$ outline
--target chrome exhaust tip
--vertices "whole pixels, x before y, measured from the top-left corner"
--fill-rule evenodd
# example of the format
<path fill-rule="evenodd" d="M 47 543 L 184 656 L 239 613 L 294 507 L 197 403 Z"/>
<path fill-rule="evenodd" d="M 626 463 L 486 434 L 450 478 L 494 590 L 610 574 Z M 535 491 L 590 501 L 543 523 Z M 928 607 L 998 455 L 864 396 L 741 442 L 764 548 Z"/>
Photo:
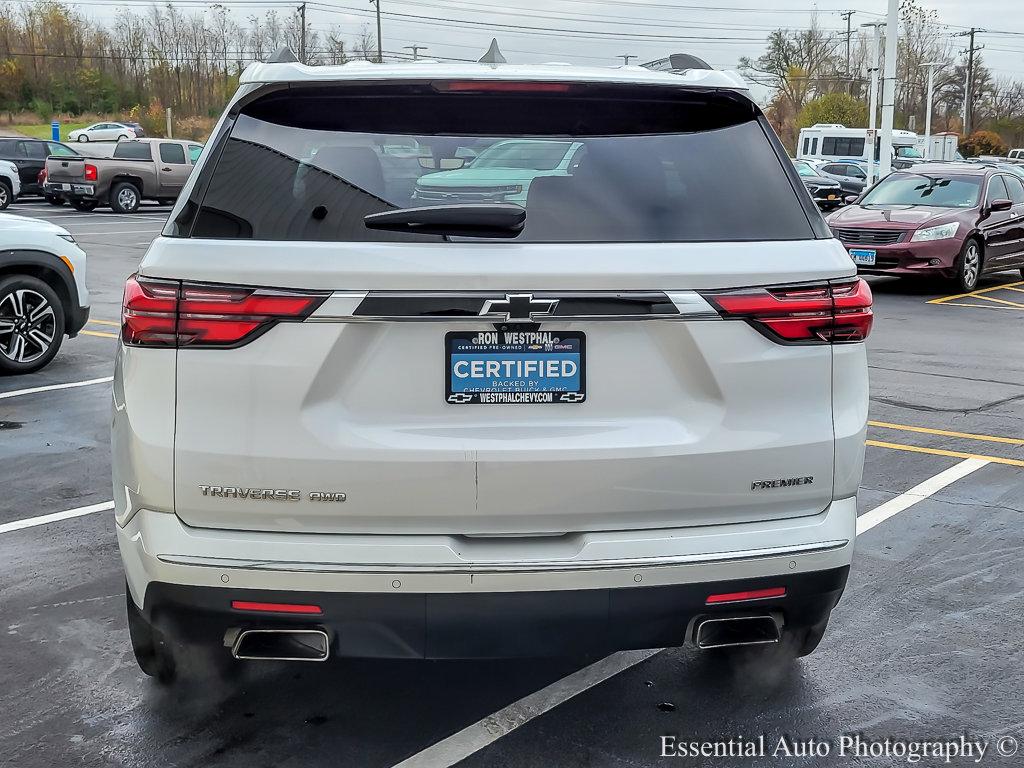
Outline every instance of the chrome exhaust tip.
<path fill-rule="evenodd" d="M 232 646 L 231 651 L 233 658 L 241 660 L 266 660 L 322 662 L 329 658 L 329 638 L 326 632 L 320 629 L 247 629 L 239 632 Z"/>
<path fill-rule="evenodd" d="M 773 615 L 764 614 L 758 615 L 712 617 L 701 620 L 696 627 L 695 636 L 697 647 L 703 649 L 777 643 L 781 641 L 781 627 L 778 620 Z"/>

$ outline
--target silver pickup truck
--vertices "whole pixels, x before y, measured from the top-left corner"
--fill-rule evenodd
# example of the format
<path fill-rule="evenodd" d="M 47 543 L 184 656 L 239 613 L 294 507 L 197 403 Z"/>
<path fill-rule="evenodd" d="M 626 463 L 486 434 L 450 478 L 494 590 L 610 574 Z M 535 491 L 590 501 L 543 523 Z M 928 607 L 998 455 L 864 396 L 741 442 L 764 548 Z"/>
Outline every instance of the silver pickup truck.
<path fill-rule="evenodd" d="M 154 200 L 168 204 L 174 201 L 186 182 L 202 150 L 202 145 L 196 142 L 161 139 L 138 139 L 118 142 L 110 157 L 72 157 L 50 156 L 46 162 L 45 193 L 65 200 L 79 211 L 90 211 L 101 205 L 109 205 L 116 213 L 131 213 L 137 211 L 142 200 Z"/>

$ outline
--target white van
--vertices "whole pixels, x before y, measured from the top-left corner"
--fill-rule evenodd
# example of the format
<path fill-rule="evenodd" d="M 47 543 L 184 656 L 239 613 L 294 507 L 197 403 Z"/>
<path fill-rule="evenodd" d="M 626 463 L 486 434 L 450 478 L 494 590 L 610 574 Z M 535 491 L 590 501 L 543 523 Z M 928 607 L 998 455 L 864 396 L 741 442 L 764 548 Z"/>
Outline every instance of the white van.
<path fill-rule="evenodd" d="M 840 124 L 816 124 L 800 131 L 797 148 L 797 159 L 813 160 L 858 159 L 866 162 L 869 158 L 866 142 L 867 128 L 848 128 Z M 893 130 L 894 157 L 898 159 L 913 160 L 923 160 L 924 156 L 920 149 L 920 139 L 913 131 Z M 879 160 L 880 138 L 875 139 L 875 161 Z"/>

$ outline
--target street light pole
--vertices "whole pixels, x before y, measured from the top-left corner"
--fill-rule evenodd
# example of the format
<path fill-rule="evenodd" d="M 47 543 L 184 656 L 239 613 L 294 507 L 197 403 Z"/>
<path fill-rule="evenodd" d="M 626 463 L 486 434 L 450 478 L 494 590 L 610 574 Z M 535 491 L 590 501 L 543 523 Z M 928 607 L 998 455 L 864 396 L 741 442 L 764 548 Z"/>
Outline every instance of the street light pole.
<path fill-rule="evenodd" d="M 370 3 L 375 6 L 376 14 L 377 44 L 377 59 L 378 63 L 383 63 L 382 38 L 381 12 L 380 7 L 380 0 L 370 0 Z"/>
<path fill-rule="evenodd" d="M 931 136 L 932 108 L 934 77 L 935 69 L 946 66 L 945 62 L 926 62 L 921 65 L 928 69 L 927 99 L 926 104 L 925 131 L 925 159 L 930 160 L 932 155 Z"/>
<path fill-rule="evenodd" d="M 884 76 L 882 90 L 882 99 L 880 165 L 880 178 L 887 176 L 892 170 L 894 112 L 895 108 L 895 88 L 897 49 L 897 42 L 899 30 L 899 0 L 888 0 L 888 8 L 885 43 Z"/>
<path fill-rule="evenodd" d="M 870 146 L 868 151 L 867 172 L 867 185 L 873 184 L 875 176 L 875 145 L 877 110 L 878 88 L 879 53 L 881 30 L 885 26 L 885 22 L 877 21 L 863 24 L 860 26 L 873 28 L 872 52 L 872 64 L 870 72 L 869 123 L 867 136 Z"/>

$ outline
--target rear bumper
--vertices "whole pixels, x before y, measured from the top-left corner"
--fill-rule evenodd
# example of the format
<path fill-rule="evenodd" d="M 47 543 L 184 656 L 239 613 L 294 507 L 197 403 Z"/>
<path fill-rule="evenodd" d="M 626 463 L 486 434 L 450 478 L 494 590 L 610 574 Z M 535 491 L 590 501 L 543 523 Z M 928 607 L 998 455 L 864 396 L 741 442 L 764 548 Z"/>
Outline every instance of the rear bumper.
<path fill-rule="evenodd" d="M 837 500 L 819 515 L 788 520 L 682 529 L 588 534 L 568 554 L 545 542 L 499 541 L 491 553 L 448 536 L 285 534 L 254 533 L 189 528 L 174 515 L 141 510 L 116 531 L 131 595 L 149 619 L 184 639 L 218 643 L 227 629 L 242 626 L 323 626 L 331 633 L 334 655 L 452 658 L 558 654 L 683 644 L 690 620 L 708 611 L 703 604 L 709 594 L 784 585 L 786 598 L 758 602 L 757 609 L 781 610 L 788 622 L 815 623 L 826 616 L 839 597 L 852 556 L 856 522 L 856 498 Z M 231 610 L 232 599 L 262 602 L 311 603 L 323 607 L 323 615 L 299 618 L 242 614 Z"/>
<path fill-rule="evenodd" d="M 43 187 L 43 193 L 47 195 L 51 195 L 68 199 L 98 199 L 97 192 L 98 188 L 96 184 L 82 183 L 56 183 L 46 182 Z M 68 189 L 64 188 L 67 185 Z"/>
<path fill-rule="evenodd" d="M 332 656 L 376 658 L 419 658 L 442 659 L 499 658 L 605 654 L 624 649 L 675 647 L 692 641 L 694 619 L 750 611 L 780 614 L 785 626 L 812 626 L 825 620 L 842 595 L 849 566 L 822 571 L 764 578 L 668 586 L 586 590 L 459 594 L 342 594 L 330 592 L 288 592 L 188 586 L 153 583 L 147 591 L 143 612 L 147 619 L 180 642 L 221 644 L 229 631 L 250 628 L 319 628 L 328 632 Z M 231 609 L 231 600 L 271 603 L 288 602 L 319 606 L 323 614 L 312 617 L 254 613 Z M 705 606 L 708 595 L 784 586 L 786 597 L 725 605 Z"/>

